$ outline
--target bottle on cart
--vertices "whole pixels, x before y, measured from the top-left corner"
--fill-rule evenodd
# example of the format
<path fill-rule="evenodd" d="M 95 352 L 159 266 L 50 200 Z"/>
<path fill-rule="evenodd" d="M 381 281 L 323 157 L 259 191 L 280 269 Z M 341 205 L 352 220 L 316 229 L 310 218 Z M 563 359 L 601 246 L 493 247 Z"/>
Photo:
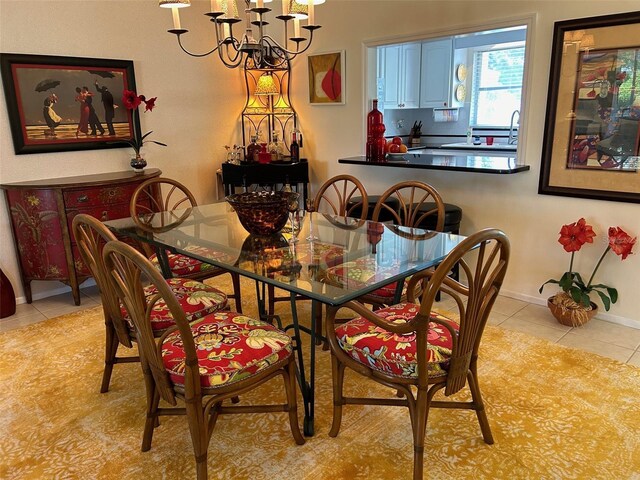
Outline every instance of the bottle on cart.
<path fill-rule="evenodd" d="M 277 161 L 280 160 L 278 153 L 278 134 L 277 132 L 273 132 L 272 140 L 269 143 L 267 149 L 271 157 L 271 162 Z"/>
<path fill-rule="evenodd" d="M 290 146 L 290 150 L 291 160 L 292 163 L 297 163 L 300 161 L 299 152 L 299 145 L 297 139 L 297 131 L 294 130 L 292 133 L 292 142 Z"/>
<path fill-rule="evenodd" d="M 261 149 L 260 145 L 258 144 L 256 135 L 252 135 L 250 144 L 246 147 L 245 163 L 258 163 L 258 156 Z"/>

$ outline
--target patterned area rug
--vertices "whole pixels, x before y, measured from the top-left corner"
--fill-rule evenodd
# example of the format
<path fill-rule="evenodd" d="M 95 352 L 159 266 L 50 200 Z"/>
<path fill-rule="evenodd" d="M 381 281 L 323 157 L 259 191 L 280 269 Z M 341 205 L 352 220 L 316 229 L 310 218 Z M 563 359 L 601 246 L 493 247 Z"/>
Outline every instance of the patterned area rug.
<path fill-rule="evenodd" d="M 480 379 L 495 440 L 493 447 L 483 443 L 475 416 L 471 411 L 432 410 L 429 417 L 425 454 L 425 479 L 640 479 L 640 368 L 495 327 L 487 328 L 481 352 Z M 165 418 L 155 434 L 150 452 L 140 452 L 145 401 L 139 364 L 116 365 L 109 393 L 98 394 L 102 370 L 103 332 L 101 309 L 95 308 L 0 334 L 0 381 L 3 389 L 0 401 L 0 478 L 7 479 L 170 479 L 195 478 L 194 461 L 185 417 Z M 220 417 L 209 448 L 209 474 L 211 479 L 410 479 L 412 466 L 412 444 L 408 411 L 399 408 L 347 406 L 338 438 L 328 437 L 331 420 L 331 377 L 329 353 L 318 349 L 316 433 L 304 446 L 295 446 L 284 414 L 276 413 Z M 392 391 L 352 374 L 347 374 L 347 392 L 393 395 Z M 283 397 L 280 381 L 241 398 L 244 402 Z M 308 302 L 302 302 L 301 315 L 308 315 Z M 244 298 L 252 298 L 249 289 Z"/>

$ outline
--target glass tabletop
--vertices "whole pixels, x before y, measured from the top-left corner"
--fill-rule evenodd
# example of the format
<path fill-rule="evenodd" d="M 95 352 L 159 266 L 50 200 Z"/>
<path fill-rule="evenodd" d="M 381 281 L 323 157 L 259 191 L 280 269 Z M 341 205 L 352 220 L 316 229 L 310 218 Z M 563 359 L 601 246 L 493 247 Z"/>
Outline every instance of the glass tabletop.
<path fill-rule="evenodd" d="M 241 225 L 234 210 L 225 201 L 177 211 L 156 213 L 139 219 L 128 218 L 104 222 L 113 232 L 149 243 L 157 247 L 190 256 L 199 260 L 331 305 L 341 304 L 437 264 L 466 237 L 448 233 L 440 233 L 319 213 L 307 213 L 300 218 L 300 229 L 294 232 L 298 242 L 289 242 L 292 235 L 289 223 L 280 233 L 269 236 L 250 235 Z"/>

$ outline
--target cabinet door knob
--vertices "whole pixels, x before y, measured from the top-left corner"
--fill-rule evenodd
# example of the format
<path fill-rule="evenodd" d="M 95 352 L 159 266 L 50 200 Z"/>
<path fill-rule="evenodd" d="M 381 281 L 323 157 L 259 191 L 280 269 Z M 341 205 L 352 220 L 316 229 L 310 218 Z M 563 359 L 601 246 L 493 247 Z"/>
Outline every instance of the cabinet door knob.
<path fill-rule="evenodd" d="M 102 212 L 101 221 L 103 221 L 103 222 L 108 220 L 108 212 L 106 211 L 104 211 Z"/>
<path fill-rule="evenodd" d="M 87 194 L 79 196 L 77 200 L 79 203 L 83 203 L 87 202 L 89 198 Z"/>

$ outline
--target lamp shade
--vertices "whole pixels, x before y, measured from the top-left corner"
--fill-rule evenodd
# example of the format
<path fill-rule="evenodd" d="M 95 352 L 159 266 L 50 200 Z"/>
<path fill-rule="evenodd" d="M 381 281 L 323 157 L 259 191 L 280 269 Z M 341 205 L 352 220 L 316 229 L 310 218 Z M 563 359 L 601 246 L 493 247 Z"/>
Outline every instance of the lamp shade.
<path fill-rule="evenodd" d="M 302 5 L 306 6 L 309 4 L 309 0 L 294 0 L 294 2 Z M 312 4 L 315 5 L 317 5 L 325 3 L 325 0 L 312 0 Z"/>
<path fill-rule="evenodd" d="M 289 15 L 299 19 L 308 19 L 308 5 L 306 4 L 302 5 L 302 4 L 296 2 L 296 0 L 290 0 L 289 11 Z"/>
<path fill-rule="evenodd" d="M 268 73 L 264 73 L 259 77 L 254 94 L 257 95 L 277 95 L 280 93 L 278 88 L 274 81 L 272 74 Z"/>
<path fill-rule="evenodd" d="M 159 6 L 163 8 L 181 8 L 188 7 L 192 4 L 190 4 L 190 0 L 159 0 Z"/>

